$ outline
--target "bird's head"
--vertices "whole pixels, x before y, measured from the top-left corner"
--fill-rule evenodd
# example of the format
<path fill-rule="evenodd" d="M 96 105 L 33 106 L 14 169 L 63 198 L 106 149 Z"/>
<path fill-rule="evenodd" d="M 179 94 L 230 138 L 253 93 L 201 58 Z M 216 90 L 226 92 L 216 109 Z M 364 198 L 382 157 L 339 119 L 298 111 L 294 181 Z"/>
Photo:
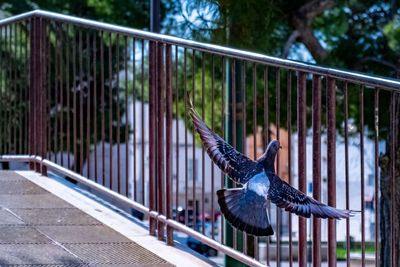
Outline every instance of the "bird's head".
<path fill-rule="evenodd" d="M 277 140 L 272 140 L 268 145 L 266 149 L 267 154 L 269 152 L 271 152 L 274 156 L 282 147 L 280 145 L 279 141 Z"/>
<path fill-rule="evenodd" d="M 280 148 L 282 148 L 278 140 L 272 140 L 268 145 L 264 154 L 260 157 L 259 162 L 261 162 L 264 166 L 265 171 L 275 173 L 274 162 L 275 162 L 275 158 Z"/>

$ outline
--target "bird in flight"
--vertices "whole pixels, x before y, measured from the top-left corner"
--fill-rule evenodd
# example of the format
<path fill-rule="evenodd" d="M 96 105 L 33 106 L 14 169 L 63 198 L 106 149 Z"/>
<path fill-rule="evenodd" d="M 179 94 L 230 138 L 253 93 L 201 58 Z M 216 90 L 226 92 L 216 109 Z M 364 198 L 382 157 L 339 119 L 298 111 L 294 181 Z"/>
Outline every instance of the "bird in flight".
<path fill-rule="evenodd" d="M 270 221 L 267 209 L 268 200 L 289 212 L 308 218 L 312 215 L 316 217 L 336 219 L 348 218 L 355 215 L 353 210 L 340 210 L 322 203 L 294 188 L 283 180 L 276 174 L 274 164 L 276 155 L 281 147 L 278 140 L 272 140 L 267 147 L 263 155 L 256 161 L 250 159 L 236 150 L 210 129 L 195 111 L 193 104 L 189 101 L 190 114 L 193 121 L 194 127 L 200 136 L 204 147 L 212 161 L 228 176 L 237 184 L 243 185 L 242 187 L 227 189 L 221 189 L 217 191 L 218 202 L 220 206 L 221 211 L 229 223 L 236 228 L 251 235 L 258 236 L 269 236 L 274 234 Z"/>

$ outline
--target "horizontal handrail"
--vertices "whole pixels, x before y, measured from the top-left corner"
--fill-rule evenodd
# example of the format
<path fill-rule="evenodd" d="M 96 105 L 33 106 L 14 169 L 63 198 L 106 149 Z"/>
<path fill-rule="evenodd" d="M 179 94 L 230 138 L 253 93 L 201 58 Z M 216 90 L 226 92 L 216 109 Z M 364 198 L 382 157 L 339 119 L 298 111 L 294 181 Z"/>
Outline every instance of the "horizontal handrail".
<path fill-rule="evenodd" d="M 100 30 L 109 31 L 130 35 L 154 41 L 167 43 L 173 45 L 177 45 L 188 48 L 234 58 L 256 62 L 297 71 L 306 72 L 344 80 L 355 83 L 362 83 L 368 86 L 391 90 L 400 91 L 400 81 L 398 80 L 362 73 L 319 66 L 318 65 L 274 57 L 252 52 L 243 51 L 231 48 L 188 40 L 172 36 L 153 33 L 96 21 L 40 10 L 36 10 L 19 15 L 11 17 L 0 21 L 0 26 L 5 25 L 26 19 L 35 16 L 51 19 L 63 22 L 71 23 Z"/>

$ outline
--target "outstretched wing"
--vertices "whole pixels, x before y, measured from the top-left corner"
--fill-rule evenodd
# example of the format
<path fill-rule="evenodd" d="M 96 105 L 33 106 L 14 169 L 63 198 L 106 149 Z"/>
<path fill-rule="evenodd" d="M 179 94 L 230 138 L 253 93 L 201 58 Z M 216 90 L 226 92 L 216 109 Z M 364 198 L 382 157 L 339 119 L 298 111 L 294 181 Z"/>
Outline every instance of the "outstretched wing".
<path fill-rule="evenodd" d="M 294 213 L 301 216 L 309 218 L 312 213 L 315 217 L 326 218 L 333 218 L 337 219 L 346 218 L 354 216 L 354 212 L 350 210 L 343 210 L 337 209 L 322 203 L 308 196 L 302 192 L 292 187 L 287 183 L 281 180 L 278 176 L 269 173 L 268 177 L 270 181 L 270 187 L 268 193 L 268 198 L 275 204 L 279 207 L 283 208 L 287 211 Z"/>
<path fill-rule="evenodd" d="M 203 145 L 212 161 L 236 183 L 244 184 L 253 176 L 263 171 L 262 165 L 250 159 L 236 150 L 219 136 L 208 128 L 207 126 L 198 115 L 194 109 L 191 103 L 189 103 L 191 116 L 196 130 L 199 134 L 202 141 Z"/>

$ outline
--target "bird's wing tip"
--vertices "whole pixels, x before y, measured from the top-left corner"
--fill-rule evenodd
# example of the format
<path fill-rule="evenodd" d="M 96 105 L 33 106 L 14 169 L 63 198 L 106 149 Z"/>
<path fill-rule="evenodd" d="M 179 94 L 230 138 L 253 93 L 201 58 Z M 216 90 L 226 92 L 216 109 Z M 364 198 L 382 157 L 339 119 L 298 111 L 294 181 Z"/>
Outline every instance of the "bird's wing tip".
<path fill-rule="evenodd" d="M 186 104 L 189 110 L 189 114 L 192 118 L 193 119 L 198 120 L 199 118 L 199 116 L 196 111 L 194 107 L 194 105 L 192 101 L 191 96 L 189 92 L 186 92 L 187 103 Z"/>
<path fill-rule="evenodd" d="M 348 210 L 347 213 L 349 216 L 349 217 L 353 217 L 357 214 L 362 212 L 358 210 L 357 210 Z"/>

